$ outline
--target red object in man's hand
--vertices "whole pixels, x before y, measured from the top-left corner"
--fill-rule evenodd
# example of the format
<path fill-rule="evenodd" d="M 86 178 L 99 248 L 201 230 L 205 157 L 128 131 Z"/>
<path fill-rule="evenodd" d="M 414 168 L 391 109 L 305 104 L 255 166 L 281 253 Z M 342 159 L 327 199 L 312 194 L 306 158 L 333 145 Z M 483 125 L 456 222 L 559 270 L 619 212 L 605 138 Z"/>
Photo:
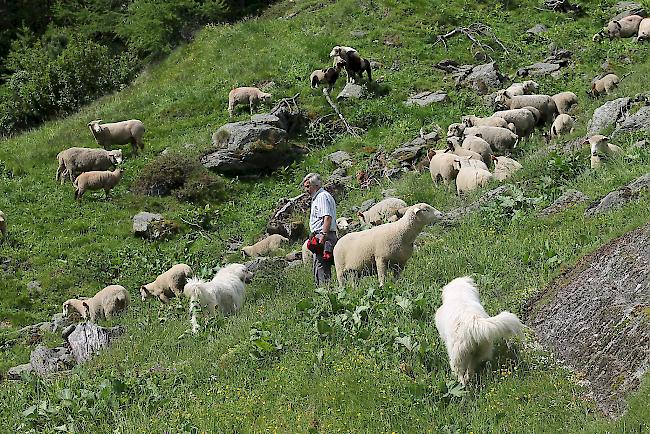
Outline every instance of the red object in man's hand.
<path fill-rule="evenodd" d="M 307 245 L 307 249 L 313 253 L 319 255 L 323 254 L 324 247 L 324 243 L 323 243 L 318 239 L 318 235 L 312 235 L 308 240 Z"/>

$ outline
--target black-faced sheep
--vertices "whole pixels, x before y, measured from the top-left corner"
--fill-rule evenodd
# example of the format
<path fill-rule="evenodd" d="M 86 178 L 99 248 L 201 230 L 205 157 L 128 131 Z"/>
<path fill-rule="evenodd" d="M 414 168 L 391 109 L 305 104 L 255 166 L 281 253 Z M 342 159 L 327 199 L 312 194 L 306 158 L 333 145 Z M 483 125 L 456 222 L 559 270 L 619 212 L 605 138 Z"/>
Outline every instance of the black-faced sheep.
<path fill-rule="evenodd" d="M 270 93 L 266 93 L 255 87 L 239 87 L 231 90 L 229 93 L 228 112 L 230 117 L 232 118 L 234 114 L 234 109 L 237 104 L 249 104 L 250 115 L 253 115 L 254 110 L 260 102 L 265 103 L 270 103 L 272 96 Z"/>
<path fill-rule="evenodd" d="M 103 120 L 95 120 L 87 123 L 97 143 L 105 149 L 114 145 L 118 146 L 130 143 L 134 154 L 137 154 L 138 149 L 143 150 L 144 148 L 143 137 L 145 130 L 144 124 L 139 120 L 134 119 L 112 123 L 100 124 Z"/>
<path fill-rule="evenodd" d="M 462 147 L 460 144 L 460 139 L 456 137 L 451 137 L 447 139 L 448 148 L 449 152 L 454 154 L 460 157 L 465 157 L 476 160 L 483 161 L 483 156 L 480 154 Z"/>
<path fill-rule="evenodd" d="M 639 26 L 638 33 L 638 35 L 636 39 L 637 42 L 644 42 L 650 39 L 650 18 L 644 18 L 641 22 Z"/>
<path fill-rule="evenodd" d="M 272 234 L 256 243 L 250 246 L 243 247 L 241 250 L 244 257 L 248 256 L 253 257 L 265 256 L 280 248 L 281 244 L 289 241 L 289 239 L 282 236 L 278 234 Z"/>
<path fill-rule="evenodd" d="M 345 68 L 348 76 L 347 81 L 350 82 L 357 82 L 357 76 L 360 82 L 364 71 L 367 73 L 368 81 L 372 81 L 370 62 L 366 59 L 362 58 L 354 47 L 336 46 L 330 51 L 330 57 L 334 58 L 338 56 L 345 62 Z"/>
<path fill-rule="evenodd" d="M 327 90 L 330 91 L 333 87 L 338 79 L 340 75 L 341 69 L 345 64 L 345 62 L 341 60 L 333 67 L 325 69 L 321 69 L 313 71 L 310 77 L 311 88 L 316 88 L 320 85 L 325 85 Z"/>
<path fill-rule="evenodd" d="M 149 295 L 157 297 L 162 303 L 168 303 L 171 298 L 178 296 L 182 293 L 187 280 L 193 275 L 191 268 L 185 264 L 176 264 L 160 275 L 152 282 L 141 286 L 140 291 L 141 297 L 144 302 Z"/>
<path fill-rule="evenodd" d="M 80 173 L 91 171 L 99 171 L 106 170 L 114 166 L 123 163 L 122 150 L 109 150 L 90 148 L 84 148 L 72 147 L 61 152 L 56 156 L 59 164 L 55 179 L 63 184 L 67 174 L 72 183 Z"/>
<path fill-rule="evenodd" d="M 644 17 L 637 15 L 630 15 L 628 16 L 616 21 L 613 20 L 608 22 L 607 26 L 603 29 L 606 33 L 609 39 L 620 38 L 627 38 L 636 36 L 639 29 L 640 24 Z"/>
<path fill-rule="evenodd" d="M 120 168 L 113 171 L 95 171 L 85 172 L 79 175 L 74 182 L 74 185 L 76 189 L 74 198 L 80 200 L 86 190 L 104 190 L 107 198 L 109 197 L 111 189 L 115 187 L 120 181 L 124 171 Z"/>
<path fill-rule="evenodd" d="M 98 318 L 102 317 L 109 319 L 114 315 L 127 309 L 130 303 L 130 296 L 127 290 L 123 286 L 117 285 L 110 285 L 99 291 L 94 297 L 82 300 L 78 299 L 70 299 L 63 303 L 63 314 L 67 317 L 70 313 L 70 308 L 75 309 L 84 320 L 90 319 L 93 323 Z"/>
<path fill-rule="evenodd" d="M 334 249 L 334 261 L 339 285 L 344 285 L 346 275 L 350 273 L 370 273 L 378 275 L 380 287 L 384 285 L 388 269 L 393 270 L 396 279 L 413 253 L 413 244 L 417 236 L 422 230 L 424 226 L 442 218 L 443 214 L 424 202 L 408 208 L 404 216 L 396 222 L 383 224 L 364 231 L 350 233 L 339 239 Z"/>
<path fill-rule="evenodd" d="M 397 198 L 386 198 L 371 207 L 371 208 L 364 212 L 359 212 L 358 215 L 360 222 L 373 225 L 378 225 L 382 223 L 386 220 L 395 215 L 398 210 L 407 206 L 406 202 Z"/>
<path fill-rule="evenodd" d="M 597 97 L 603 94 L 610 94 L 618 85 L 621 79 L 615 74 L 611 73 L 597 79 L 592 80 L 591 90 L 591 94 L 593 97 Z"/>
<path fill-rule="evenodd" d="M 496 103 L 508 109 L 512 109 L 523 108 L 527 106 L 533 107 L 539 110 L 541 115 L 540 122 L 544 123 L 552 121 L 557 113 L 558 113 L 556 105 L 552 98 L 547 95 L 526 95 L 512 96 L 505 92 L 502 94 L 497 96 L 495 100 Z"/>

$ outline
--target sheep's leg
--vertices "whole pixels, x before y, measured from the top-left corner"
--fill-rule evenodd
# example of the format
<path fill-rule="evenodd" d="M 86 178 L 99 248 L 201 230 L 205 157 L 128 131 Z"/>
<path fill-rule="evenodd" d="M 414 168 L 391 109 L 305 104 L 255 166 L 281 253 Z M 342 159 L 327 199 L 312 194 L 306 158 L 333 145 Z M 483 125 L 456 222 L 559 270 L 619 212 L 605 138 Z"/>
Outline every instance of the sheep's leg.
<path fill-rule="evenodd" d="M 379 280 L 379 287 L 383 287 L 386 279 L 386 275 L 387 265 L 386 261 L 382 258 L 377 257 L 375 260 L 376 264 L 377 272 Z"/>
<path fill-rule="evenodd" d="M 158 297 L 161 302 L 166 304 L 169 303 L 170 299 L 163 293 L 161 293 Z"/>
<path fill-rule="evenodd" d="M 254 111 L 254 104 L 252 100 L 249 100 L 250 115 L 252 116 Z"/>
<path fill-rule="evenodd" d="M 397 280 L 400 276 L 404 268 L 404 266 L 400 264 L 394 263 L 390 265 L 390 267 L 393 273 L 394 279 L 395 280 Z"/>
<path fill-rule="evenodd" d="M 65 176 L 67 175 L 63 164 L 60 164 L 57 170 L 56 176 L 55 180 L 57 181 L 61 180 L 61 184 L 65 183 L 64 182 Z"/>
<path fill-rule="evenodd" d="M 105 198 L 106 200 L 110 199 L 110 194 L 111 190 L 112 189 L 108 188 L 103 189 L 105 190 Z"/>

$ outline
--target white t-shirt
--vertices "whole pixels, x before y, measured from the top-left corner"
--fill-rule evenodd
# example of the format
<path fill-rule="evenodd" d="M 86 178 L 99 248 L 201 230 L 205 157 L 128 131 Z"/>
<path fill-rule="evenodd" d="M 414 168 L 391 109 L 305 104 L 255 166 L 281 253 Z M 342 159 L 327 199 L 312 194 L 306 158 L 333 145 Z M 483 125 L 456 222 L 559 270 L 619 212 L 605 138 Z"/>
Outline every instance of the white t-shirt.
<path fill-rule="evenodd" d="M 310 225 L 310 231 L 319 233 L 322 231 L 324 223 L 324 216 L 328 216 L 332 217 L 332 222 L 329 228 L 331 232 L 336 230 L 336 204 L 333 196 L 321 187 L 314 195 L 312 198 L 310 218 L 309 227 Z"/>

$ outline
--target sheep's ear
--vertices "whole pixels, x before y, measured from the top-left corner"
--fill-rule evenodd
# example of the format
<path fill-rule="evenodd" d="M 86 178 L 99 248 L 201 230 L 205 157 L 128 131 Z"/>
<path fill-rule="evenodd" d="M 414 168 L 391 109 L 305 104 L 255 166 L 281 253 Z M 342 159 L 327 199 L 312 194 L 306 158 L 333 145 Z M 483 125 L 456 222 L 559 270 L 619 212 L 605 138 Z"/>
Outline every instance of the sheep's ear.
<path fill-rule="evenodd" d="M 602 140 L 608 141 L 611 139 L 607 136 L 603 136 Z"/>
<path fill-rule="evenodd" d="M 622 28 L 621 24 L 617 21 L 614 21 L 614 22 L 620 31 L 621 27 Z"/>
<path fill-rule="evenodd" d="M 504 96 L 508 98 L 512 98 L 512 97 L 506 89 L 503 94 Z"/>
<path fill-rule="evenodd" d="M 84 301 L 82 302 L 82 306 L 83 306 L 85 310 L 86 316 L 88 316 L 90 311 L 89 305 Z"/>
<path fill-rule="evenodd" d="M 498 160 L 498 158 L 493 155 L 490 155 L 492 161 L 497 162 Z"/>
<path fill-rule="evenodd" d="M 357 214 L 358 218 L 359 216 L 360 218 L 363 222 L 365 222 L 364 215 L 363 213 L 359 211 Z"/>
<path fill-rule="evenodd" d="M 473 136 L 477 137 L 482 138 L 482 133 L 478 132 L 480 133 L 477 133 Z"/>

